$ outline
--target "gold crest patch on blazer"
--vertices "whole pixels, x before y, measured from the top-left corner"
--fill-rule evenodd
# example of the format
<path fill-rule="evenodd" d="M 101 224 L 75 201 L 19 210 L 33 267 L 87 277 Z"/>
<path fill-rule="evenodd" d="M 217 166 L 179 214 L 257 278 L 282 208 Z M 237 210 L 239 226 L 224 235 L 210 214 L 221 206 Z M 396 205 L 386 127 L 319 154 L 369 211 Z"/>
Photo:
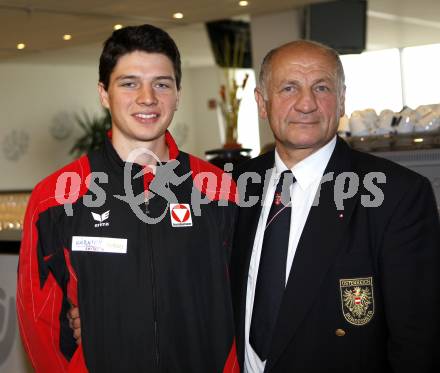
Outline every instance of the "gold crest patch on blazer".
<path fill-rule="evenodd" d="M 339 279 L 340 285 L 341 301 L 343 314 L 346 320 L 350 323 L 358 326 L 367 324 L 372 318 L 374 314 L 373 281 L 371 276 L 366 278 L 343 279 Z"/>

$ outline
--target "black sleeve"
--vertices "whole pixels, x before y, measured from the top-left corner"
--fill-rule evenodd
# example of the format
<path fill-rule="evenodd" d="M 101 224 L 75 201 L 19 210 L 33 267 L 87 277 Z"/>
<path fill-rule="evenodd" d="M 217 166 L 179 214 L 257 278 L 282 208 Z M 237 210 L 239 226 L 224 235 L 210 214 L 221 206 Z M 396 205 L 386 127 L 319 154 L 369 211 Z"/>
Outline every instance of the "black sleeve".
<path fill-rule="evenodd" d="M 439 345 L 440 335 L 440 227 L 438 211 L 431 185 L 426 178 L 418 178 L 415 183 L 409 185 L 401 200 L 397 203 L 386 231 L 382 247 L 381 272 L 383 283 L 383 293 L 387 323 L 389 328 L 388 354 L 390 362 L 394 372 L 440 372 L 440 355 Z"/>

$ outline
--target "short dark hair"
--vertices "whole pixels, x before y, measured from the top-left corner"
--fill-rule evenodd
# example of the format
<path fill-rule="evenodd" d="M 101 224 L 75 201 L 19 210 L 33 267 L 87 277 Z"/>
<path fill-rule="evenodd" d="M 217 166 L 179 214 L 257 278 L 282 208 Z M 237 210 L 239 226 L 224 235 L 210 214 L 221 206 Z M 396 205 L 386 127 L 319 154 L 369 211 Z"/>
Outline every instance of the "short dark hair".
<path fill-rule="evenodd" d="M 173 65 L 175 76 L 177 89 L 180 90 L 181 78 L 181 61 L 179 51 L 173 39 L 164 30 L 148 24 L 137 26 L 128 26 L 115 31 L 112 34 L 104 43 L 103 50 L 100 57 L 99 68 L 99 80 L 103 85 L 107 92 L 110 80 L 110 76 L 116 65 L 120 57 L 133 52 L 138 51 L 150 53 L 158 53 L 167 56 L 171 61 Z"/>

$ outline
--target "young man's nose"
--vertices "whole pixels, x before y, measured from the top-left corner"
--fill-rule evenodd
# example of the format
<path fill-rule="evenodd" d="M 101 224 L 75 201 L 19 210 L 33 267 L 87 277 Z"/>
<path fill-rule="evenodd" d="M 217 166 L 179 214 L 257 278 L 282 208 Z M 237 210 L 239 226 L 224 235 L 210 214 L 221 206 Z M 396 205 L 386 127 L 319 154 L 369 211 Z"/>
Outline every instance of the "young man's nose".
<path fill-rule="evenodd" d="M 139 105 L 153 105 L 157 103 L 157 98 L 153 87 L 147 85 L 140 87 L 136 101 Z"/>

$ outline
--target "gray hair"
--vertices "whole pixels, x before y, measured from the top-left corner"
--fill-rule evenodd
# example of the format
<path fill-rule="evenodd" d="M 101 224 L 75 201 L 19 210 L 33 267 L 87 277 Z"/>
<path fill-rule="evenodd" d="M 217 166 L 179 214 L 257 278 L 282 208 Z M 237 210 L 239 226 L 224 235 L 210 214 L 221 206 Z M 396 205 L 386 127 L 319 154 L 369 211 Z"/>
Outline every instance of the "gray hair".
<path fill-rule="evenodd" d="M 306 40 L 295 40 L 297 41 L 290 42 L 277 47 L 269 51 L 263 59 L 261 66 L 259 77 L 259 85 L 262 92 L 266 98 L 266 82 L 270 75 L 270 68 L 271 62 L 275 54 L 281 50 L 286 47 L 300 45 L 310 46 L 315 47 L 330 56 L 334 60 L 336 67 L 336 75 L 339 93 L 341 94 L 345 85 L 345 76 L 343 66 L 339 55 L 337 51 L 330 47 L 326 45 L 314 41 Z"/>

